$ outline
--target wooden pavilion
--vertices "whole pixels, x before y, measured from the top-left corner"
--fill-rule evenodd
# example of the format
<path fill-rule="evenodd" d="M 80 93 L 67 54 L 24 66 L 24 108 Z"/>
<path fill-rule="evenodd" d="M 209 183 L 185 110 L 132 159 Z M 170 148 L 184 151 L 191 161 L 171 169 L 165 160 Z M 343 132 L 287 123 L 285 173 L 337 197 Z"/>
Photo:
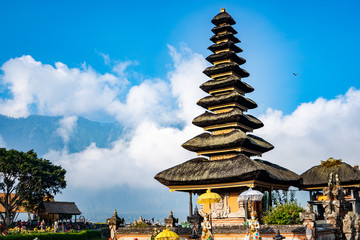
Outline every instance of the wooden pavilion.
<path fill-rule="evenodd" d="M 189 140 L 182 145 L 187 150 L 196 152 L 199 157 L 190 160 L 156 174 L 155 179 L 166 186 L 172 191 L 179 191 L 188 192 L 190 197 L 190 217 L 192 213 L 192 195 L 204 193 L 209 188 L 221 195 L 222 200 L 213 206 L 212 216 L 214 225 L 231 225 L 244 222 L 248 217 L 248 207 L 247 203 L 238 202 L 238 195 L 249 188 L 253 188 L 262 191 L 268 191 L 271 199 L 271 191 L 277 189 L 287 190 L 291 186 L 298 186 L 300 179 L 297 174 L 289 170 L 264 160 L 254 158 L 274 148 L 271 144 L 259 137 L 248 133 L 263 126 L 262 122 L 254 116 L 247 114 L 248 110 L 256 108 L 258 104 L 244 95 L 253 91 L 253 88 L 242 80 L 250 75 L 247 71 L 239 67 L 247 61 L 236 54 L 243 51 L 235 45 L 241 41 L 234 36 L 237 32 L 232 26 L 236 21 L 223 9 L 210 21 L 216 26 L 211 30 L 215 35 L 209 39 L 214 43 L 208 49 L 214 53 L 206 58 L 213 65 L 203 71 L 210 79 L 199 87 L 209 95 L 199 100 L 197 104 L 206 109 L 205 113 L 195 118 L 193 124 L 203 128 L 205 132 Z M 202 206 L 201 211 L 208 211 L 207 206 Z M 257 212 L 261 211 L 260 205 L 255 206 Z"/>
<path fill-rule="evenodd" d="M 47 202 L 43 201 L 45 202 L 40 203 L 38 213 L 41 219 L 51 220 L 53 222 L 56 220 L 60 219 L 64 220 L 65 219 L 71 219 L 73 215 L 74 217 L 75 215 L 75 223 L 76 221 L 76 217 L 77 215 L 81 215 L 81 212 L 76 205 L 75 202 L 69 202 L 51 201 Z"/>

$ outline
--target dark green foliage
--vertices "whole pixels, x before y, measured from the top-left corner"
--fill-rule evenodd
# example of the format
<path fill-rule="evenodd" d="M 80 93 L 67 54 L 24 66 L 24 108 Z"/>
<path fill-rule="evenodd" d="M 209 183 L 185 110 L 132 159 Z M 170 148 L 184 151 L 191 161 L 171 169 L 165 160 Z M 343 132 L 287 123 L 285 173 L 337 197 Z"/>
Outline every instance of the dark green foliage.
<path fill-rule="evenodd" d="M 304 209 L 299 206 L 296 201 L 292 202 L 288 202 L 282 205 L 278 205 L 275 207 L 270 208 L 270 212 L 266 213 L 263 217 L 262 219 L 264 223 L 269 224 L 283 225 L 296 224 L 300 224 L 301 222 L 299 216 L 300 212 L 304 212 Z"/>
<path fill-rule="evenodd" d="M 60 192 L 60 190 L 66 187 L 65 175 L 66 171 L 60 166 L 53 165 L 49 160 L 38 158 L 36 153 L 32 150 L 27 152 L 21 152 L 13 149 L 7 150 L 4 148 L 0 148 L 0 192 L 4 193 L 4 195 L 0 197 L 0 204 L 4 207 L 5 212 L 0 214 L 0 217 L 5 226 L 9 226 L 13 221 L 16 211 L 20 209 L 20 207 L 24 207 L 28 210 L 34 210 L 46 195 L 54 195 Z"/>
<path fill-rule="evenodd" d="M 0 236 L 0 239 L 13 240 L 19 240 L 17 239 L 26 240 L 32 240 L 36 238 L 36 236 L 40 240 L 89 240 L 101 238 L 101 234 L 100 231 L 96 231 L 86 230 L 88 231 L 83 231 L 76 233 L 42 233 L 22 234 L 15 234 L 3 236 Z"/>

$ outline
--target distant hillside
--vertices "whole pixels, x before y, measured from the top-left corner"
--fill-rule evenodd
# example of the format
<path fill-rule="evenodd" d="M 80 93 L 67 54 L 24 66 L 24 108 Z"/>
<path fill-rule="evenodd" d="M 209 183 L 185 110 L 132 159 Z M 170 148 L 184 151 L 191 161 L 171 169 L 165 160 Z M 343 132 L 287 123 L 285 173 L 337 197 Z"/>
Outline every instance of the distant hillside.
<path fill-rule="evenodd" d="M 62 117 L 30 116 L 26 118 L 13 118 L 2 115 L 0 115 L 0 134 L 6 144 L 6 148 L 12 148 L 23 151 L 27 151 L 33 148 L 40 156 L 51 149 L 56 150 L 60 150 L 64 148 L 64 143 L 57 130 L 60 126 L 59 121 Z M 81 117 L 79 117 L 77 121 L 77 126 L 70 137 L 68 145 L 68 149 L 70 153 L 83 151 L 92 141 L 99 147 L 110 147 L 112 141 L 118 139 L 122 132 L 122 127 L 117 123 L 104 123 L 94 122 Z"/>

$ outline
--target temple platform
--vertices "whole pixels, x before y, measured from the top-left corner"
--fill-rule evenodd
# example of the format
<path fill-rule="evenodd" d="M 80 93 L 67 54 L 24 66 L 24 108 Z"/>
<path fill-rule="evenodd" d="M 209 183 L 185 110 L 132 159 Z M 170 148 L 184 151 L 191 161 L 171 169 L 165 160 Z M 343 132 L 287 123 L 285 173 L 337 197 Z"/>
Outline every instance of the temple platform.
<path fill-rule="evenodd" d="M 304 226 L 300 225 L 262 225 L 259 231 L 263 240 L 273 240 L 273 239 L 278 231 L 288 240 L 300 240 L 307 239 Z M 249 226 L 242 225 L 238 226 L 218 226 L 213 228 L 213 235 L 215 240 L 243 240 L 250 230 Z M 124 228 L 118 228 L 115 234 L 115 239 L 120 240 L 151 240 L 151 237 L 154 233 L 155 227 L 141 228 L 122 227 Z M 316 227 L 316 239 L 321 240 L 335 240 L 335 229 L 328 225 L 320 225 Z M 168 228 L 172 231 L 176 232 L 179 236 L 181 240 L 190 240 L 191 232 L 191 228 L 175 227 L 173 228 Z M 162 231 L 165 227 L 156 227 L 158 230 Z"/>

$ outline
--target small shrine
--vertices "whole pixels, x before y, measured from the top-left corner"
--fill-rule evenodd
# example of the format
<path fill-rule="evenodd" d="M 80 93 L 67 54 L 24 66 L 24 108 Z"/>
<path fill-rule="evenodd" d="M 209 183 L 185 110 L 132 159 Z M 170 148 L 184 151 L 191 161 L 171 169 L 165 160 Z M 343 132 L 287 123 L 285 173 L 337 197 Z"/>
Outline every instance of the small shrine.
<path fill-rule="evenodd" d="M 243 50 L 236 45 L 240 40 L 234 35 L 238 33 L 232 26 L 237 22 L 222 8 L 220 13 L 215 16 L 211 22 L 216 26 L 211 30 L 214 34 L 210 39 L 214 44 L 207 48 L 213 53 L 206 58 L 212 65 L 203 71 L 210 79 L 199 87 L 209 95 L 199 100 L 197 104 L 205 109 L 204 113 L 194 118 L 193 124 L 204 129 L 205 132 L 189 140 L 182 145 L 185 149 L 196 153 L 199 157 L 190 160 L 156 174 L 155 179 L 166 186 L 172 191 L 188 192 L 190 197 L 190 217 L 192 213 L 192 194 L 200 195 L 210 188 L 221 196 L 221 201 L 213 204 L 211 215 L 213 225 L 231 225 L 244 223 L 250 216 L 250 207 L 247 202 L 239 202 L 238 197 L 240 193 L 251 188 L 264 192 L 268 191 L 271 200 L 271 190 L 280 189 L 286 190 L 291 186 L 298 185 L 300 180 L 297 174 L 289 170 L 267 161 L 255 157 L 261 157 L 263 153 L 271 150 L 275 147 L 260 137 L 250 134 L 255 130 L 263 127 L 263 122 L 246 112 L 257 107 L 256 103 L 245 95 L 255 90 L 242 79 L 249 77 L 249 73 L 239 66 L 245 64 L 246 60 L 238 56 Z M 202 204 L 199 212 L 203 215 L 208 211 L 209 207 Z M 261 212 L 261 201 L 253 206 L 254 210 L 259 213 Z"/>
<path fill-rule="evenodd" d="M 313 167 L 301 174 L 302 183 L 299 187 L 300 189 L 309 191 L 310 199 L 309 203 L 316 213 L 317 219 L 320 220 L 324 219 L 325 211 L 322 202 L 329 199 L 328 193 L 323 191 L 327 186 L 328 188 L 329 181 L 333 181 L 328 177 L 336 178 L 334 181 L 338 181 L 343 189 L 346 205 L 349 211 L 359 214 L 360 212 L 360 200 L 359 196 L 360 184 L 360 171 L 358 166 L 351 166 L 340 159 L 329 158 L 327 161 L 321 161 L 321 164 Z"/>

